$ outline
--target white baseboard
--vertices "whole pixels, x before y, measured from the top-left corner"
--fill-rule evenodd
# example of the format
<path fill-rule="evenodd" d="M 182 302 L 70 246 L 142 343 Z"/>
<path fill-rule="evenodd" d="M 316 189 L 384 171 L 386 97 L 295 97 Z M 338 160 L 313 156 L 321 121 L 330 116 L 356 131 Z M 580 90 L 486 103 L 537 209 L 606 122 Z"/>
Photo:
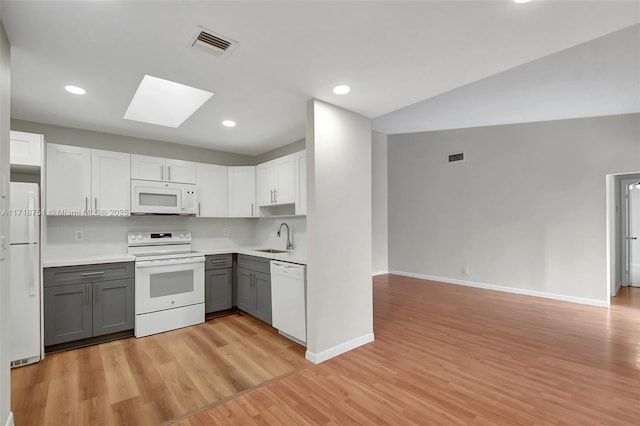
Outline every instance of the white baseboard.
<path fill-rule="evenodd" d="M 552 293 L 533 290 L 502 286 L 456 279 L 420 274 L 394 270 L 390 270 L 390 274 L 410 277 L 427 280 L 478 288 L 517 294 L 544 298 L 570 302 L 580 304 L 609 308 L 610 300 L 605 301 L 564 295 Z"/>
<path fill-rule="evenodd" d="M 374 341 L 374 333 L 369 333 L 333 347 L 316 354 L 306 350 L 306 359 L 316 364 L 318 364 L 344 353 L 363 345 Z"/>
<path fill-rule="evenodd" d="M 6 422 L 5 425 L 6 426 L 14 426 L 14 419 L 13 414 L 14 413 L 10 412 Z"/>
<path fill-rule="evenodd" d="M 373 271 L 372 276 L 376 276 L 381 275 L 389 274 L 389 271 L 385 270 L 384 271 L 380 271 L 374 272 Z"/>

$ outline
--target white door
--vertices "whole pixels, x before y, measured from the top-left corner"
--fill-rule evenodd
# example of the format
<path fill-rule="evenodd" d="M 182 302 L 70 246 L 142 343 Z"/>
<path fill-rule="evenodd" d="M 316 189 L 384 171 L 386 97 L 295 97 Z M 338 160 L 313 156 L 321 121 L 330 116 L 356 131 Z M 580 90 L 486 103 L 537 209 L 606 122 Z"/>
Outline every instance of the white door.
<path fill-rule="evenodd" d="M 20 245 L 12 245 L 10 249 L 10 314 L 9 323 L 11 324 L 9 349 L 11 361 L 20 360 L 27 358 L 40 357 L 40 304 L 39 263 L 37 258 L 33 258 L 31 252 L 31 245 L 37 248 L 38 244 L 22 244 Z"/>
<path fill-rule="evenodd" d="M 10 203 L 11 209 L 14 213 L 10 218 L 10 225 L 11 229 L 10 244 L 35 243 L 39 242 L 39 232 L 40 216 L 38 215 L 39 199 L 39 191 L 38 184 L 32 183 L 24 183 L 12 182 L 10 185 Z"/>
<path fill-rule="evenodd" d="M 228 167 L 228 217 L 253 217 L 257 216 L 257 209 L 255 205 L 255 189 L 256 177 L 255 172 L 256 168 L 252 166 L 241 166 L 237 167 Z"/>
<path fill-rule="evenodd" d="M 640 184 L 634 184 L 629 186 L 628 197 L 628 234 L 627 238 L 628 244 L 629 268 L 629 284 L 635 287 L 640 287 Z"/>
<path fill-rule="evenodd" d="M 16 131 L 10 131 L 10 163 L 13 165 L 35 166 L 40 167 L 42 164 L 42 146 L 43 136 L 39 134 L 35 134 Z"/>
<path fill-rule="evenodd" d="M 275 175 L 276 179 L 274 199 L 275 204 L 291 204 L 295 202 L 295 160 L 294 153 L 274 160 L 275 164 Z"/>
<path fill-rule="evenodd" d="M 47 171 L 46 207 L 48 215 L 83 215 L 89 208 L 89 200 L 91 196 L 91 150 L 87 148 L 53 144 L 47 144 Z"/>
<path fill-rule="evenodd" d="M 295 202 L 295 215 L 306 215 L 307 211 L 307 206 L 306 169 L 307 162 L 306 159 L 306 149 L 305 151 L 301 151 L 295 154 L 296 169 L 295 173 L 296 181 L 295 189 L 296 193 Z"/>
<path fill-rule="evenodd" d="M 147 156 L 132 154 L 131 157 L 131 179 L 154 180 L 159 181 L 167 179 L 165 168 L 165 159 L 157 157 Z"/>
<path fill-rule="evenodd" d="M 200 217 L 226 217 L 228 208 L 228 184 L 227 167 L 216 165 L 200 163 L 196 163 L 196 183 L 198 199 L 198 211 L 197 215 Z"/>
<path fill-rule="evenodd" d="M 99 212 L 100 215 L 119 216 L 124 216 L 129 215 L 131 197 L 130 196 L 130 154 L 117 152 L 97 150 L 93 149 L 91 154 L 92 158 L 92 209 Z"/>
<path fill-rule="evenodd" d="M 171 159 L 166 159 L 167 173 L 167 180 L 173 182 L 195 184 L 196 182 L 196 169 L 195 162 Z"/>
<path fill-rule="evenodd" d="M 258 165 L 255 168 L 256 184 L 256 199 L 258 206 L 268 206 L 274 204 L 275 176 L 275 164 L 272 160 Z"/>

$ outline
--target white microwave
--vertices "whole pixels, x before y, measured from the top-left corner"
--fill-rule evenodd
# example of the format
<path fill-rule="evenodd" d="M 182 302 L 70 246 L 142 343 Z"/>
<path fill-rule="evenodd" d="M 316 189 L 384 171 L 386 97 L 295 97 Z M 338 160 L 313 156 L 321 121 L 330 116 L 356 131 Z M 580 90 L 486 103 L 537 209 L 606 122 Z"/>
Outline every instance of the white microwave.
<path fill-rule="evenodd" d="M 166 182 L 137 180 L 131 179 L 131 214 L 162 214 L 185 215 L 195 215 L 197 211 L 197 206 L 196 185 L 192 184 L 174 183 Z"/>

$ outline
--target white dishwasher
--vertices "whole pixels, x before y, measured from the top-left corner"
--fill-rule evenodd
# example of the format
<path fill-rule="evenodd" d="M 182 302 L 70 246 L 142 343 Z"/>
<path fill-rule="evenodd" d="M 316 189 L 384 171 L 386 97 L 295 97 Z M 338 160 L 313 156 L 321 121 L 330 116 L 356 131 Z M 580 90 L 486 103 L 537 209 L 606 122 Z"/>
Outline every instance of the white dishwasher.
<path fill-rule="evenodd" d="M 272 308 L 272 325 L 283 335 L 297 342 L 306 346 L 306 266 L 297 264 L 272 260 L 270 264 L 271 280 Z"/>

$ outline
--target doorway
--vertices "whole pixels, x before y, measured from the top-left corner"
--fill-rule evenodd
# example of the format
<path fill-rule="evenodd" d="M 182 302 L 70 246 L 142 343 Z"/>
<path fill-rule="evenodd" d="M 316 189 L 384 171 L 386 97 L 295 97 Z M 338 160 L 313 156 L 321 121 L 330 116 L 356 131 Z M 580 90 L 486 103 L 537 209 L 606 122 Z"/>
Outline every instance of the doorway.
<path fill-rule="evenodd" d="M 621 233 L 620 237 L 621 249 L 621 270 L 622 286 L 627 287 L 640 287 L 640 176 L 626 176 L 621 178 L 619 187 L 620 195 Z"/>

